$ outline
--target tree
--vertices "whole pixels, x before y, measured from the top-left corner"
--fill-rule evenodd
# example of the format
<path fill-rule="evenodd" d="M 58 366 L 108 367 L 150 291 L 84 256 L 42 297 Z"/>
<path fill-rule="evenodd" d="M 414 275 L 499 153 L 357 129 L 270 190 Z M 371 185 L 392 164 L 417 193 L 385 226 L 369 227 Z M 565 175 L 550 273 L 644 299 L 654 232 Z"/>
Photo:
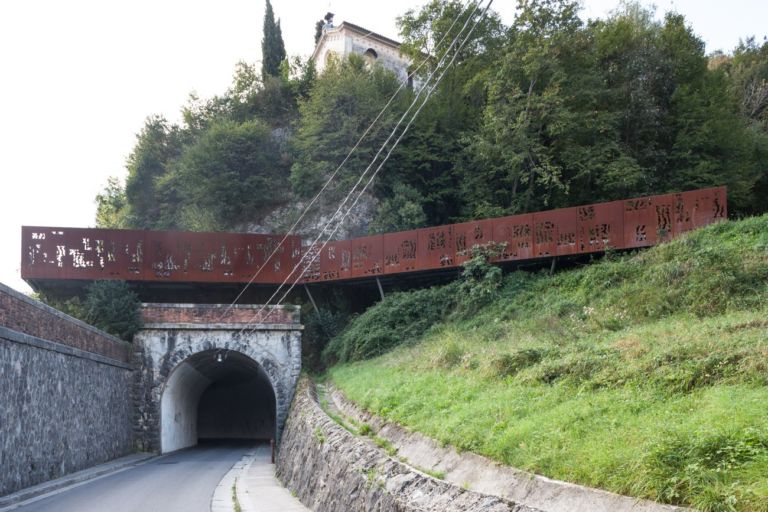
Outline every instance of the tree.
<path fill-rule="evenodd" d="M 273 9 L 270 0 L 266 0 L 266 4 L 263 27 L 262 52 L 262 77 L 265 81 L 268 77 L 276 77 L 280 75 L 280 64 L 286 59 L 286 53 L 281 31 L 280 22 L 275 20 Z"/>
<path fill-rule="evenodd" d="M 399 86 L 397 79 L 392 73 L 377 65 L 369 69 L 359 55 L 351 55 L 349 59 L 342 62 L 331 61 L 317 80 L 308 98 L 300 103 L 300 117 L 292 143 L 295 160 L 291 169 L 291 182 L 294 192 L 301 197 L 309 197 L 316 192 L 354 146 Z M 375 124 L 373 129 L 354 152 L 339 174 L 331 189 L 330 197 L 335 198 L 346 193 L 373 159 L 376 152 L 390 133 L 403 109 L 403 95 L 396 100 Z"/>
<path fill-rule="evenodd" d="M 139 316 L 140 302 L 139 298 L 124 281 L 105 280 L 94 282 L 87 287 L 85 298 L 82 304 L 82 308 L 84 315 L 84 320 L 96 327 L 127 341 L 131 341 L 134 335 L 141 325 Z"/>
<path fill-rule="evenodd" d="M 100 228 L 107 228 L 118 229 L 128 227 L 128 206 L 124 188 L 120 184 L 117 178 L 109 176 L 107 184 L 101 193 L 97 194 L 96 199 L 97 208 L 96 213 L 96 226 Z"/>
<path fill-rule="evenodd" d="M 480 19 L 481 9 L 473 11 L 454 0 L 433 0 L 418 10 L 410 10 L 397 19 L 403 42 L 401 50 L 412 58 L 415 67 L 426 61 L 419 72 L 423 81 L 433 71 L 470 15 L 469 26 L 477 23 L 471 37 L 456 57 L 453 65 L 446 69 L 442 80 L 392 158 L 393 170 L 381 178 L 380 197 L 389 198 L 397 183 L 403 183 L 413 188 L 422 198 L 422 205 L 428 224 L 440 224 L 460 219 L 467 200 L 461 189 L 461 184 L 469 170 L 461 166 L 463 149 L 466 145 L 466 137 L 477 130 L 487 95 L 486 74 L 495 67 L 499 51 L 504 42 L 505 29 L 496 13 L 490 11 Z M 454 56 L 455 48 L 447 54 L 445 63 Z"/>
<path fill-rule="evenodd" d="M 509 214 L 556 206 L 570 193 L 569 186 L 572 181 L 588 185 L 595 177 L 588 173 L 599 172 L 619 156 L 611 128 L 611 116 L 599 111 L 601 81 L 596 75 L 591 40 L 577 14 L 578 3 L 566 0 L 521 0 L 518 4 L 518 16 L 510 31 L 501 57 L 497 59 L 496 71 L 487 77 L 488 99 L 479 130 L 469 137 L 466 166 L 475 171 L 465 173 L 464 190 L 468 200 L 468 214 L 475 217 L 502 213 Z"/>
<path fill-rule="evenodd" d="M 181 205 L 182 224 L 199 229 L 224 229 L 231 228 L 240 222 L 251 220 L 259 213 L 277 204 L 287 196 L 287 167 L 280 152 L 280 144 L 266 124 L 257 120 L 243 122 L 221 121 L 214 124 L 192 145 L 182 155 L 175 167 L 175 182 L 169 185 L 178 189 Z"/>
<path fill-rule="evenodd" d="M 182 145 L 178 127 L 169 125 L 161 115 L 147 118 L 143 129 L 137 136 L 137 143 L 127 160 L 128 175 L 126 181 L 125 195 L 129 206 L 129 215 L 128 224 L 133 227 L 142 228 L 155 228 L 159 222 L 160 204 L 157 196 L 156 182 L 167 173 L 169 164 L 179 155 Z"/>
<path fill-rule="evenodd" d="M 427 219 L 422 206 L 424 199 L 415 189 L 399 182 L 394 186 L 391 196 L 382 201 L 377 214 L 371 224 L 370 233 L 384 233 L 414 229 L 426 226 Z"/>

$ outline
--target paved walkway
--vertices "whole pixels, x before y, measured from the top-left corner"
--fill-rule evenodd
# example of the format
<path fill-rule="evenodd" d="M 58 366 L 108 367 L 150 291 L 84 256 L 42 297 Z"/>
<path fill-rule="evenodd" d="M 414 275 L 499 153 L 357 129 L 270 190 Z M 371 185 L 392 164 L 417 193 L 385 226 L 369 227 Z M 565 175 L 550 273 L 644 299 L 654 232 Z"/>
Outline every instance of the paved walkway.
<path fill-rule="evenodd" d="M 236 486 L 237 496 L 242 512 L 309 512 L 309 510 L 280 483 L 275 476 L 275 466 L 271 462 L 271 446 L 262 444 L 258 446 L 239 461 L 224 478 L 215 492 L 211 505 L 211 512 L 229 512 L 233 510 L 232 487 Z"/>

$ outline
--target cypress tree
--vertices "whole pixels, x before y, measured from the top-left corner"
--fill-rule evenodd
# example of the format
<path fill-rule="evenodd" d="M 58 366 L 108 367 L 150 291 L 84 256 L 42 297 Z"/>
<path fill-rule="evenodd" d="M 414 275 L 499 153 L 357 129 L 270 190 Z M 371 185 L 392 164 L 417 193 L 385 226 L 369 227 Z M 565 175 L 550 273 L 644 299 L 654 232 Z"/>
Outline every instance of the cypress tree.
<path fill-rule="evenodd" d="M 267 0 L 264 19 L 262 46 L 262 76 L 265 80 L 268 76 L 279 76 L 280 63 L 286 58 L 286 54 L 279 21 L 275 21 L 273 9 L 269 0 Z"/>

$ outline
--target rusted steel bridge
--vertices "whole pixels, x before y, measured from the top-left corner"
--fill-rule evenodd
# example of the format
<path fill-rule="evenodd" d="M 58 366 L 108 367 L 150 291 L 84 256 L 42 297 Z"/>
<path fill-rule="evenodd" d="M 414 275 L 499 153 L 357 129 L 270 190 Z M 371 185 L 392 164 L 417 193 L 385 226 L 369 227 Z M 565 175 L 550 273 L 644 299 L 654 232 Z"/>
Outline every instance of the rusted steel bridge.
<path fill-rule="evenodd" d="M 97 229 L 26 226 L 22 228 L 21 276 L 35 288 L 53 281 L 85 281 L 116 279 L 140 283 L 227 283 L 241 285 L 252 281 L 257 285 L 277 285 L 287 279 L 305 284 L 328 282 L 348 282 L 376 277 L 423 273 L 456 268 L 469 258 L 472 246 L 494 243 L 503 248 L 495 263 L 518 262 L 602 252 L 609 248 L 619 250 L 647 247 L 673 238 L 685 232 L 727 218 L 726 189 L 721 187 L 677 193 L 636 198 L 420 229 L 331 242 L 324 247 L 312 265 L 303 272 L 288 276 L 308 249 L 297 236 L 290 236 L 278 247 L 283 235 Z M 275 256 L 268 258 L 277 247 Z"/>

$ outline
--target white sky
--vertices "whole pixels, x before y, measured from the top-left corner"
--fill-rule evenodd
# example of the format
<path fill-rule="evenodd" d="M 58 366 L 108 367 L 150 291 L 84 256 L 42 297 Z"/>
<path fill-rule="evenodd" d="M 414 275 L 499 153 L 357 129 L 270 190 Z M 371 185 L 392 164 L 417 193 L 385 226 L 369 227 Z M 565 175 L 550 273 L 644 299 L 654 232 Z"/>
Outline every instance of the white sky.
<path fill-rule="evenodd" d="M 240 60 L 259 61 L 264 0 L 139 0 L 106 2 L 102 0 L 5 0 L 0 3 L 0 282 L 27 293 L 29 287 L 19 278 L 21 225 L 68 226 L 93 226 L 96 196 L 110 176 L 125 177 L 124 163 L 146 116 L 159 113 L 174 121 L 191 90 L 207 98 L 228 88 L 235 64 Z M 271 0 L 277 16 L 282 20 L 283 35 L 289 55 L 308 55 L 312 49 L 315 22 L 329 9 L 336 14 L 336 23 L 347 20 L 396 39 L 395 17 L 427 1 L 391 0 L 383 2 L 356 0 Z M 660 14 L 672 8 L 684 14 L 694 29 L 707 43 L 707 51 L 732 49 L 741 38 L 755 34 L 760 42 L 768 30 L 768 3 L 763 0 L 732 0 L 728 3 L 712 0 L 655 1 Z M 584 18 L 601 16 L 616 7 L 618 0 L 585 0 Z M 497 0 L 493 7 L 508 24 L 513 20 L 515 0 Z"/>

